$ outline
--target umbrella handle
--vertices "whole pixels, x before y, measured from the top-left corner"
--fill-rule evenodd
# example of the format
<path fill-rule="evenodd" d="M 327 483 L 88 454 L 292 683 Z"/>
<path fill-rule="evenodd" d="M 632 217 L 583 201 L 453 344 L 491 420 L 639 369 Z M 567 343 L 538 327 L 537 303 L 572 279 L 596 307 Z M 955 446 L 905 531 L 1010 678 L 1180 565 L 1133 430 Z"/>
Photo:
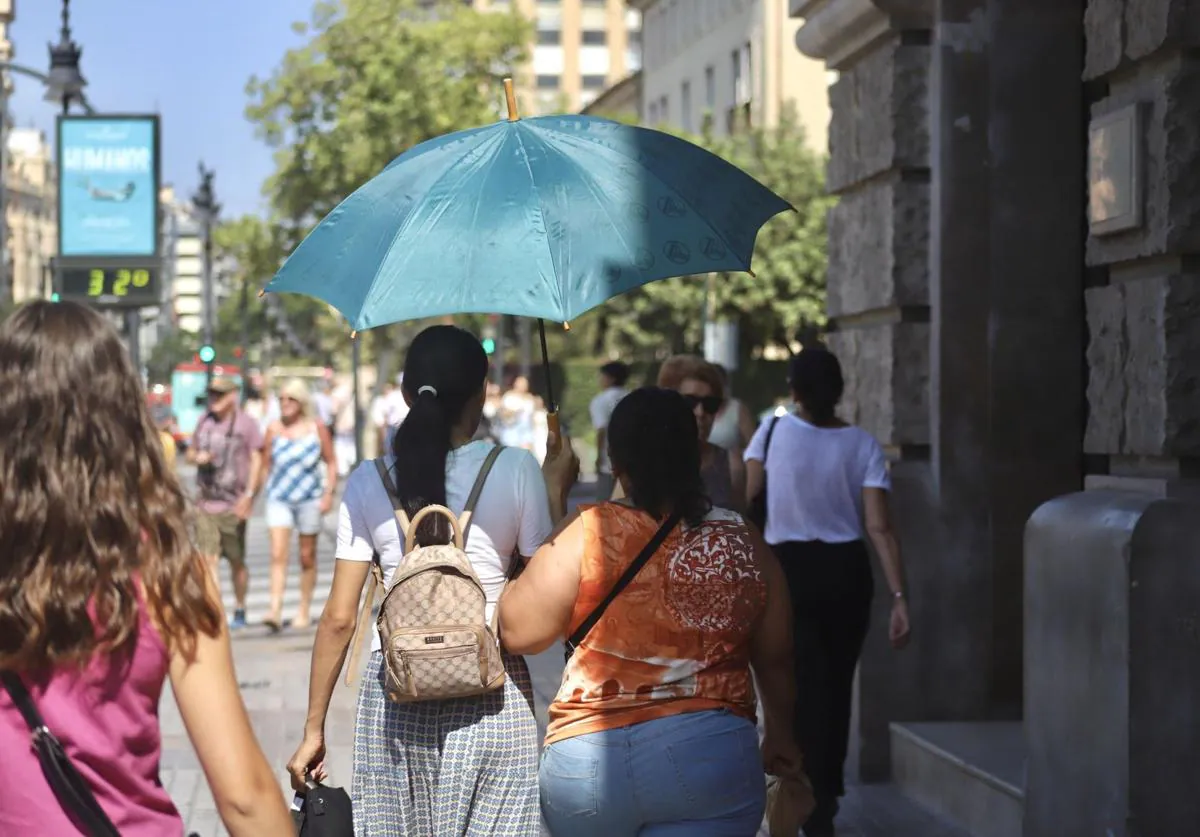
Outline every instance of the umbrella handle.
<path fill-rule="evenodd" d="M 547 426 L 551 439 L 548 448 L 548 453 L 552 455 L 557 455 L 561 449 L 561 437 L 559 416 L 558 411 L 547 413 Z"/>

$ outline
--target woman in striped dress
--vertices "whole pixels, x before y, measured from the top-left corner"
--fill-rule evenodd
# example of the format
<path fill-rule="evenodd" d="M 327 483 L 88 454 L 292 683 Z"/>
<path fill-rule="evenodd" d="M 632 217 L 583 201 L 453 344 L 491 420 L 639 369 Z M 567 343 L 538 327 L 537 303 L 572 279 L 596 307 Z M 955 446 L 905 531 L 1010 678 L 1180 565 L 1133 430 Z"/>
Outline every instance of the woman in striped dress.
<path fill-rule="evenodd" d="M 289 558 L 292 529 L 299 533 L 300 599 L 296 617 L 291 624 L 298 629 L 311 625 L 311 606 L 317 577 L 316 550 L 323 515 L 330 511 L 338 474 L 332 439 L 327 428 L 312 418 L 310 393 L 303 381 L 291 380 L 279 392 L 280 418 L 269 425 L 264 440 L 264 468 L 268 474 L 266 520 L 270 534 L 271 561 L 270 570 L 270 609 L 264 623 L 272 632 L 278 632 L 283 625 L 282 610 Z"/>
<path fill-rule="evenodd" d="M 502 688 L 479 696 L 400 703 L 387 700 L 379 632 L 372 630 L 372 651 L 363 673 L 354 733 L 352 797 L 355 835 L 364 837 L 540 837 L 537 728 L 530 677 L 523 657 L 503 653 L 507 679 Z M 307 721 L 303 740 L 288 766 L 294 787 L 303 788 L 306 776 L 325 777 L 325 721 L 336 680 L 351 644 L 364 585 L 375 559 L 388 583 L 406 556 L 394 508 L 402 508 L 410 520 L 425 505 L 444 505 L 461 516 L 477 478 L 496 445 L 488 439 L 475 439 L 485 402 L 488 359 L 475 335 L 453 326 L 441 325 L 424 330 L 409 346 L 402 384 L 403 395 L 411 408 L 381 462 L 391 484 L 386 486 L 374 461 L 361 464 L 348 478 L 341 503 L 333 585 L 314 641 Z M 550 536 L 554 520 L 563 518 L 566 498 L 579 466 L 565 439 L 560 454 L 550 455 L 542 470 L 531 452 L 518 449 L 504 450 L 497 456 L 479 495 L 464 549 L 485 592 L 489 620 L 510 574 Z M 448 526 L 422 526 L 421 544 L 446 542 Z M 350 673 L 361 670 L 352 654 Z"/>

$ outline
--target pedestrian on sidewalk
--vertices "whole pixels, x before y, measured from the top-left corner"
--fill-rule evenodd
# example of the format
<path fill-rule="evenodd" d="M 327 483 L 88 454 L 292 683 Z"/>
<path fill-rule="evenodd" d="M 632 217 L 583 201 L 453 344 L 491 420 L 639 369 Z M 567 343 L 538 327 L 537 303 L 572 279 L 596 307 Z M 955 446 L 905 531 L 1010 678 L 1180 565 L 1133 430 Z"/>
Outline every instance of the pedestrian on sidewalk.
<path fill-rule="evenodd" d="M 626 384 L 630 373 L 629 366 L 619 361 L 612 361 L 601 367 L 599 373 L 601 391 L 589 403 L 589 412 L 593 428 L 596 434 L 596 457 L 595 461 L 596 481 L 596 491 L 595 498 L 597 502 L 604 502 L 612 498 L 615 484 L 608 452 L 608 425 L 616 405 L 627 395 Z"/>
<path fill-rule="evenodd" d="M 216 538 L 205 537 L 203 545 L 212 571 L 219 584 L 219 562 L 222 557 L 230 564 L 236 605 L 230 627 L 240 629 L 246 626 L 246 602 L 249 585 L 249 573 L 246 563 L 246 529 L 261 482 L 262 466 L 262 438 L 258 423 L 239 408 L 237 383 L 228 377 L 214 377 L 207 390 L 208 409 L 197 425 L 186 459 L 196 467 L 197 505 L 205 520 L 200 529 L 215 532 Z"/>
<path fill-rule="evenodd" d="M 672 384 L 669 388 L 678 391 L 693 410 L 701 441 L 701 472 L 707 496 L 716 507 L 740 511 L 744 508 L 745 469 L 740 450 L 728 450 L 709 441 L 715 418 L 725 404 L 725 380 L 719 368 L 697 356 L 688 355 L 671 358 L 663 367 L 673 370 Z"/>
<path fill-rule="evenodd" d="M 896 649 L 906 646 L 910 628 L 899 545 L 891 526 L 888 496 L 890 481 L 884 452 L 872 435 L 837 418 L 836 409 L 845 385 L 838 358 L 823 348 L 807 348 L 792 358 L 788 375 L 796 410 L 765 420 L 746 449 L 748 503 L 754 503 L 765 490 L 765 538 L 780 560 L 791 596 L 794 619 L 797 735 L 817 804 L 804 830 L 806 837 L 832 837 L 840 797 L 844 795 L 844 764 L 847 753 L 854 675 L 868 629 L 874 585 L 863 529 L 879 556 L 892 600 L 889 637 Z"/>
<path fill-rule="evenodd" d="M 263 469 L 267 474 L 266 522 L 270 539 L 270 608 L 263 624 L 274 634 L 284 626 L 282 613 L 292 533 L 297 532 L 299 537 L 300 599 L 293 627 L 306 629 L 311 623 L 311 606 L 317 579 L 317 546 L 323 518 L 331 509 L 338 476 L 338 466 L 330 431 L 314 414 L 309 387 L 300 379 L 290 379 L 279 391 L 281 417 L 268 427 L 263 446 Z"/>
<path fill-rule="evenodd" d="M 713 508 L 703 489 L 695 412 L 677 392 L 649 387 L 629 394 L 613 410 L 608 435 L 613 471 L 629 499 L 589 506 L 572 515 L 506 590 L 501 600 L 501 637 L 510 650 L 533 655 L 566 638 L 569 655 L 560 688 L 551 706 L 541 771 L 541 810 L 555 837 L 627 837 L 655 833 L 710 837 L 755 834 L 763 817 L 765 798 L 764 770 L 791 777 L 801 770 L 792 729 L 794 681 L 791 669 L 791 619 L 781 570 L 770 550 L 736 512 Z M 767 734 L 761 752 L 756 728 L 753 671 L 761 687 Z"/>
<path fill-rule="evenodd" d="M 232 837 L 283 837 L 292 833 L 290 818 L 276 779 L 254 735 L 238 689 L 217 587 L 189 537 L 184 493 L 167 462 L 143 400 L 139 378 L 116 331 L 97 312 L 77 303 L 27 303 L 0 326 L 0 547 L 0 799 L 0 835 L 120 834 L 124 837 L 154 837 L 183 833 L 184 823 L 160 780 L 161 733 L 157 707 L 167 677 L 224 823 Z M 31 742 L 50 740 L 30 730 L 43 722 L 83 781 L 82 799 L 56 793 Z"/>
<path fill-rule="evenodd" d="M 354 741 L 353 803 L 356 834 L 385 836 L 457 837 L 469 834 L 539 837 L 537 728 L 529 672 L 523 658 L 504 653 L 506 679 L 502 688 L 476 697 L 397 703 L 387 699 L 381 642 L 376 631 L 359 695 Z M 326 716 L 335 682 L 355 630 L 360 599 L 376 555 L 385 580 L 390 581 L 406 554 L 394 507 L 411 518 L 426 505 L 444 505 L 461 518 L 472 488 L 497 445 L 487 440 L 473 440 L 484 410 L 488 359 L 476 336 L 454 326 L 438 325 L 421 332 L 408 347 L 402 393 L 411 408 L 382 463 L 396 493 L 390 496 L 375 462 L 362 463 L 348 478 L 341 503 L 334 580 L 314 641 L 309 710 L 303 740 L 287 767 L 298 789 L 308 773 L 324 774 Z M 515 564 L 531 554 L 548 538 L 555 518 L 562 516 L 577 464 L 565 439 L 542 471 L 529 451 L 505 448 L 497 458 L 478 496 L 464 550 L 486 594 L 488 620 Z M 429 517 L 438 529 L 422 524 L 417 541 L 424 545 L 447 541 L 448 521 Z M 352 654 L 351 674 L 358 671 Z"/>

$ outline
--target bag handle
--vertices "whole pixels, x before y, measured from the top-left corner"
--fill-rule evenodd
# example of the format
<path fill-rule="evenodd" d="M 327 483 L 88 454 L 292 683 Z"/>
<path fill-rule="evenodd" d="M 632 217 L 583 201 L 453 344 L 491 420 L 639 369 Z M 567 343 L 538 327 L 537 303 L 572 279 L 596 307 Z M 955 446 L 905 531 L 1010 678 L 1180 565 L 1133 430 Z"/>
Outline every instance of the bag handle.
<path fill-rule="evenodd" d="M 349 658 L 344 680 L 346 686 L 352 686 L 358 673 L 364 637 L 368 634 L 377 589 L 385 584 L 379 552 L 375 551 L 372 556 L 372 568 L 367 590 L 351 642 Z M 440 507 L 451 517 L 456 533 L 462 539 L 456 543 L 460 549 L 464 548 L 470 532 L 472 518 L 487 478 L 504 447 L 496 444 L 489 453 L 484 462 L 469 495 L 461 519 L 456 519 L 450 511 Z M 421 510 L 410 524 L 398 497 L 396 488 L 383 458 L 379 457 L 373 461 L 393 509 L 406 553 L 412 550 L 408 544 L 408 533 L 416 531 L 416 524 L 425 510 Z"/>
<path fill-rule="evenodd" d="M 63 746 L 49 729 L 23 683 L 15 673 L 0 671 L 0 680 L 23 718 L 32 736 L 32 744 L 47 781 L 64 812 L 74 817 L 91 837 L 120 837 L 119 832 L 98 802 L 86 781 L 71 762 Z"/>
<path fill-rule="evenodd" d="M 608 594 L 571 635 L 565 642 L 565 658 L 568 662 L 576 649 L 601 618 L 606 610 L 656 552 L 668 535 L 682 519 L 682 512 L 676 509 L 660 526 L 655 534 L 622 574 Z"/>
<path fill-rule="evenodd" d="M 431 514 L 439 514 L 447 518 L 451 523 L 453 539 L 453 544 L 458 550 L 462 551 L 464 547 L 464 537 L 463 528 L 459 519 L 450 509 L 441 505 L 431 505 L 421 508 L 413 517 L 405 530 L 404 548 L 405 556 L 417 547 L 416 536 L 420 523 Z"/>

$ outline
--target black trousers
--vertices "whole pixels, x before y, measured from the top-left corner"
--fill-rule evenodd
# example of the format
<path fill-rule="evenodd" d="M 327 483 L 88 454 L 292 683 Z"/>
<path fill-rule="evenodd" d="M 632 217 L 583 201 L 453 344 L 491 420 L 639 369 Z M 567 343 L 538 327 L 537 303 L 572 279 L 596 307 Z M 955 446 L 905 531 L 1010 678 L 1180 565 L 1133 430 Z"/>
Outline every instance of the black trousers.
<path fill-rule="evenodd" d="M 869 625 L 874 585 L 868 552 L 863 541 L 840 543 L 810 541 L 782 543 L 773 547 L 786 575 L 793 610 L 795 674 L 797 685 L 795 728 L 806 770 L 813 785 L 817 806 L 805 829 L 807 833 L 818 834 L 832 826 L 844 788 L 844 765 L 847 753 L 855 671 Z"/>

